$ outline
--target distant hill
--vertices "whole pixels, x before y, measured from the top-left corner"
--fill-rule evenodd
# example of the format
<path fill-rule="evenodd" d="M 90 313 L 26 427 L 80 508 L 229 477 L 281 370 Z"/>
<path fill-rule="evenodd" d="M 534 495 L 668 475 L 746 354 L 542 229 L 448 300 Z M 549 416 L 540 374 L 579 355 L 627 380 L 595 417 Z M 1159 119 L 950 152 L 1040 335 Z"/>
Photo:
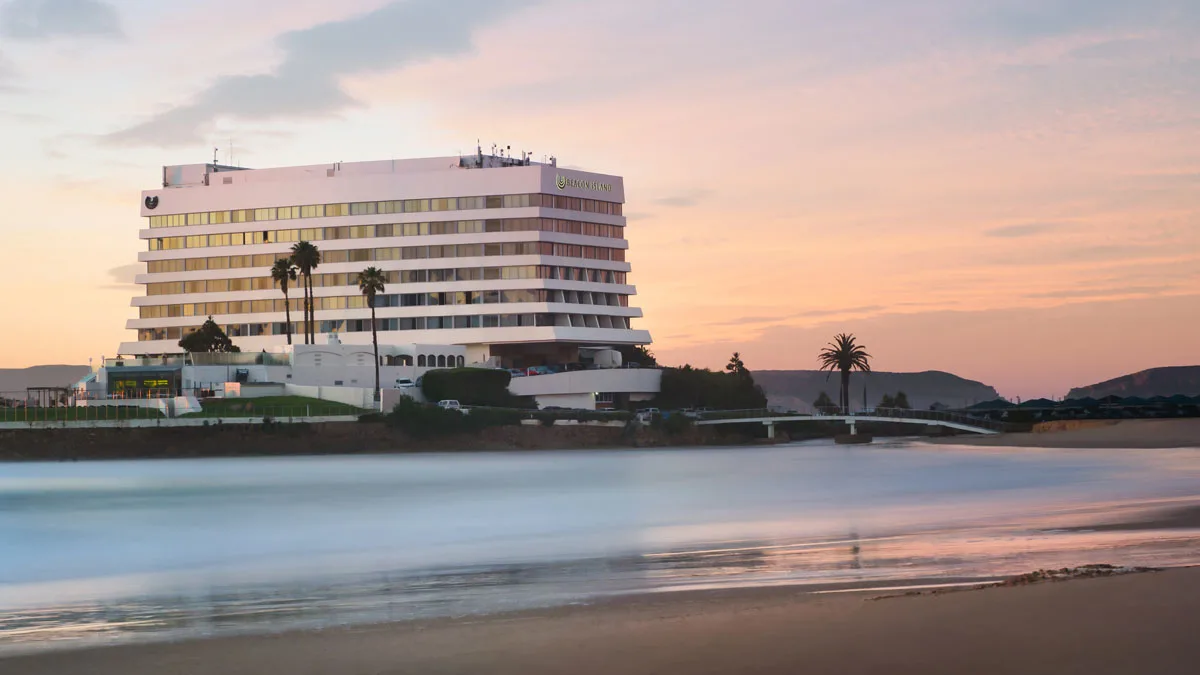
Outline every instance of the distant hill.
<path fill-rule="evenodd" d="M 850 398 L 854 407 L 862 405 L 864 382 L 869 406 L 876 406 L 883 395 L 904 391 L 913 408 L 928 409 L 936 402 L 956 409 L 1000 397 L 993 387 L 940 371 L 929 371 L 917 373 L 872 372 L 868 377 L 860 373 L 852 373 L 850 383 Z M 794 371 L 753 371 L 754 380 L 766 391 L 771 405 L 806 412 L 811 409 L 811 405 L 823 390 L 836 401 L 840 384 L 840 374 L 816 371 L 798 370 Z"/>
<path fill-rule="evenodd" d="M 89 366 L 53 365 L 44 365 L 21 369 L 0 369 L 0 394 L 18 392 L 23 393 L 28 387 L 66 387 L 72 385 L 89 372 Z"/>
<path fill-rule="evenodd" d="M 1200 366 L 1177 366 L 1151 369 L 1123 376 L 1088 386 L 1071 389 L 1067 398 L 1101 398 L 1112 395 L 1123 397 L 1135 397 L 1172 396 L 1178 394 L 1190 396 L 1200 395 Z"/>

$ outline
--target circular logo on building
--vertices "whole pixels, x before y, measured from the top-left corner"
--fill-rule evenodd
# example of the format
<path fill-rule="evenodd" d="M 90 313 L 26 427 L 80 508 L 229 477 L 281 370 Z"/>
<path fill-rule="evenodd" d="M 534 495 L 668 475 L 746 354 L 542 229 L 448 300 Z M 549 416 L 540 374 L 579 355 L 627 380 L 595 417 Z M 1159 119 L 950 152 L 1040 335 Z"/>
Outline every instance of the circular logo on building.
<path fill-rule="evenodd" d="M 560 190 L 564 190 L 567 185 L 567 178 L 562 175 L 557 175 L 557 188 Z"/>
<path fill-rule="evenodd" d="M 152 210 L 156 208 L 159 204 L 159 196 L 147 196 L 144 201 L 146 208 Z"/>

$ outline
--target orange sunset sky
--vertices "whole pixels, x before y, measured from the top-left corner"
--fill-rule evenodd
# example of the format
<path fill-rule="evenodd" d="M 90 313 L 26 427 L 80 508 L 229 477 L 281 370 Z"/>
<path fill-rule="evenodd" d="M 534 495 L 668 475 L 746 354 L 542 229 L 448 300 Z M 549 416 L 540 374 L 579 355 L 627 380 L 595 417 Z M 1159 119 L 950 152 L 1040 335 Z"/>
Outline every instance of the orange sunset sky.
<path fill-rule="evenodd" d="M 112 353 L 124 338 L 136 271 L 139 190 L 156 187 L 162 165 L 210 161 L 214 146 L 248 167 L 452 154 L 495 143 L 559 157 L 559 164 L 625 176 L 633 279 L 661 361 L 719 367 L 738 349 L 752 369 L 814 369 L 816 352 L 835 332 L 854 332 L 869 347 L 879 371 L 945 370 L 993 385 L 1005 396 L 1063 395 L 1070 388 L 1146 368 L 1200 363 L 1200 4 L 1192 0 L 851 0 L 840 2 L 753 0 L 400 0 L 179 0 L 0 0 L 0 227 L 5 261 L 0 299 L 0 367 L 86 362 Z"/>

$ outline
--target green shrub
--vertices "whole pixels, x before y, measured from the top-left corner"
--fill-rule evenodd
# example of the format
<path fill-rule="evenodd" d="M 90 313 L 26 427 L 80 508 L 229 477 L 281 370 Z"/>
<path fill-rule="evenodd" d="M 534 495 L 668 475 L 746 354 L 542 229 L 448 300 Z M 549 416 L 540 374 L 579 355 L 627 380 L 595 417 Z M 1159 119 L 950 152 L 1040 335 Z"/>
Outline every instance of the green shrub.
<path fill-rule="evenodd" d="M 459 368 L 455 369 L 432 370 L 422 377 L 422 392 L 428 401 L 459 400 L 463 405 L 513 408 L 530 408 L 530 401 L 513 395 L 507 390 L 512 377 L 508 370 L 475 368 Z"/>
<path fill-rule="evenodd" d="M 599 421 L 628 421 L 633 419 L 634 415 L 626 411 L 614 411 L 570 410 L 540 410 L 533 413 L 531 417 L 542 422 L 546 426 L 552 426 L 557 420 L 572 420 L 580 422 Z"/>
<path fill-rule="evenodd" d="M 415 437 L 424 438 L 461 433 L 477 432 L 489 427 L 519 425 L 521 416 L 518 411 L 501 409 L 475 408 L 466 413 L 441 408 L 435 405 L 419 403 L 406 396 L 398 402 L 388 417 L 388 422 Z"/>
<path fill-rule="evenodd" d="M 688 417 L 679 413 L 665 415 L 655 415 L 651 423 L 651 427 L 655 429 L 671 435 L 679 435 L 692 428 L 694 422 Z"/>

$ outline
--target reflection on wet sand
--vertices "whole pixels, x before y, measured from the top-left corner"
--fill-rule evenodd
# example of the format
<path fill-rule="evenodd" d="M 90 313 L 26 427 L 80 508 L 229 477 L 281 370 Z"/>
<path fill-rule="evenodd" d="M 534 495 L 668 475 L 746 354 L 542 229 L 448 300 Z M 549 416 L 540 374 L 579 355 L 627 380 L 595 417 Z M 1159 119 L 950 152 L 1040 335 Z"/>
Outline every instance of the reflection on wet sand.
<path fill-rule="evenodd" d="M 1200 529 L 1151 529 L 1132 531 L 1044 531 L 1021 526 L 921 532 L 917 534 L 862 538 L 855 533 L 838 540 L 740 542 L 735 546 L 659 552 L 634 556 L 419 572 L 389 571 L 269 585 L 224 588 L 201 594 L 157 595 L 106 602 L 0 613 L 0 653 L 64 643 L 76 645 L 284 630 L 499 612 L 575 603 L 622 594 L 775 585 L 808 585 L 822 591 L 888 583 L 923 585 L 930 580 L 946 581 L 999 578 L 1034 569 L 1050 569 L 1119 559 L 1125 565 L 1168 566 L 1191 564 L 1200 559 Z"/>
<path fill-rule="evenodd" d="M 8 546 L 0 562 L 0 654 L 57 647 L 208 636 L 488 613 L 586 602 L 636 593 L 803 584 L 815 590 L 969 581 L 1092 563 L 1162 567 L 1200 563 L 1200 460 L 1194 452 L 1008 455 L 899 447 L 851 451 L 821 447 L 514 456 L 226 461 L 21 467 L 0 479 L 0 539 Z"/>

